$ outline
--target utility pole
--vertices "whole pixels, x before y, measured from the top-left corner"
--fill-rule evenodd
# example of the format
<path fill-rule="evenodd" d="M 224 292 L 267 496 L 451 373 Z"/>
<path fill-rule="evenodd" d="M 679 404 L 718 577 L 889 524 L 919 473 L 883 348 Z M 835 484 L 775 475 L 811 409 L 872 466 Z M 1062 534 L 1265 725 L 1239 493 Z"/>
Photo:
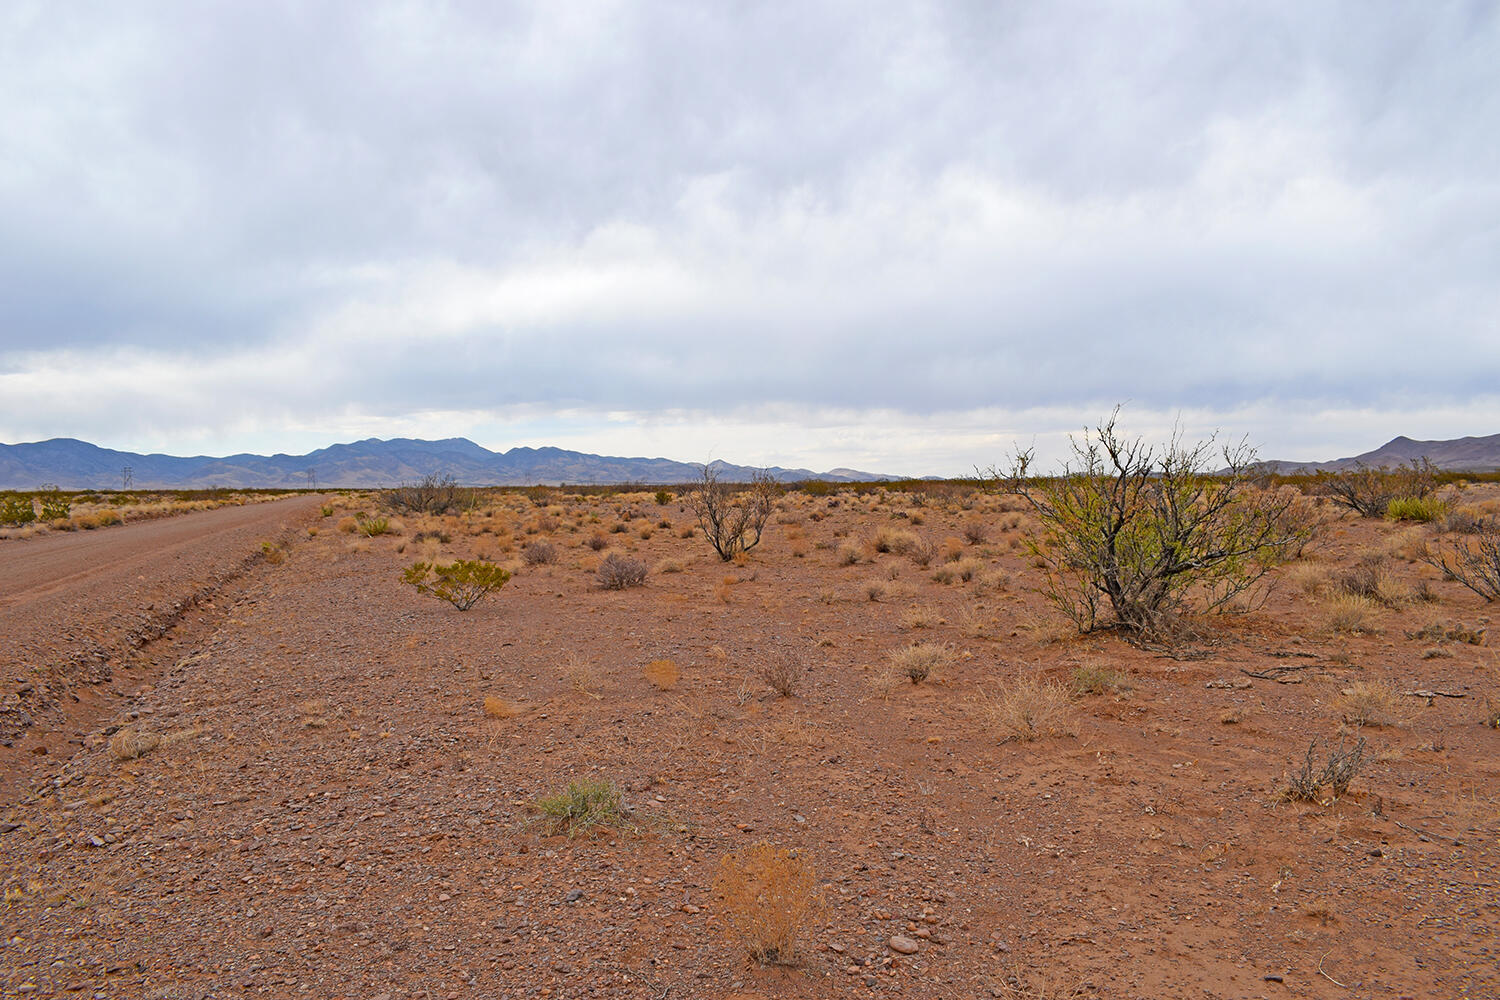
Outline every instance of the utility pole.
<path fill-rule="evenodd" d="M 312 468 L 306 469 L 306 475 L 308 487 L 309 490 L 317 490 L 317 477 L 316 470 Z"/>
<path fill-rule="evenodd" d="M 122 491 L 127 491 L 133 486 L 133 468 L 127 465 L 123 467 L 121 471 Z"/>

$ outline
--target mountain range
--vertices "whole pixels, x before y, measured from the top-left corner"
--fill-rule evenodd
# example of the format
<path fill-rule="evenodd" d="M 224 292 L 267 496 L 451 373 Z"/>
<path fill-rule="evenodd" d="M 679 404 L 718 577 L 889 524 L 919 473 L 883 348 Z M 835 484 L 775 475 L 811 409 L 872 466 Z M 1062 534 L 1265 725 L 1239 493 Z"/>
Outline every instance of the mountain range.
<path fill-rule="evenodd" d="M 692 482 L 701 475 L 702 465 L 659 458 L 610 457 L 550 447 L 517 447 L 504 452 L 494 452 L 461 437 L 434 441 L 415 439 L 370 439 L 327 447 L 304 455 L 232 455 L 227 457 L 148 455 L 106 449 L 77 439 L 60 438 L 34 443 L 0 445 L 0 489 L 32 490 L 49 483 L 65 489 L 121 489 L 127 467 L 133 487 L 186 489 L 227 488 L 386 487 L 419 480 L 428 475 L 451 476 L 463 485 L 604 484 L 632 483 L 673 484 Z M 753 472 L 764 471 L 783 481 L 822 480 L 837 482 L 883 480 L 897 477 L 842 468 L 820 473 L 805 469 L 757 468 L 714 462 L 714 468 L 725 480 L 746 481 Z"/>
<path fill-rule="evenodd" d="M 1465 437 L 1448 440 L 1425 441 L 1399 436 L 1371 451 L 1356 456 L 1323 462 L 1292 462 L 1276 460 L 1261 462 L 1261 466 L 1276 472 L 1319 471 L 1341 471 L 1362 466 L 1370 468 L 1391 467 L 1413 463 L 1425 457 L 1438 469 L 1450 471 L 1489 472 L 1500 470 L 1500 434 L 1481 437 Z"/>

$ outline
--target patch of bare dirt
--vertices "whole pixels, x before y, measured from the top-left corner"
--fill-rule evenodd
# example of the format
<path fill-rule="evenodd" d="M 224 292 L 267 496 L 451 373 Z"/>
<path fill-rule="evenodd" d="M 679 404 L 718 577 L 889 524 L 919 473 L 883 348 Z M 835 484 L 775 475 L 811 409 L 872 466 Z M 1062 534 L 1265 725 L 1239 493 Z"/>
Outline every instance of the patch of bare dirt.
<path fill-rule="evenodd" d="M 0 980 L 7 992 L 110 997 L 812 997 L 902 995 L 921 997 L 1483 996 L 1496 994 L 1500 732 L 1481 723 L 1496 686 L 1496 655 L 1480 633 L 1493 609 L 1411 556 L 1412 528 L 1341 518 L 1258 613 L 1217 622 L 1192 659 L 1141 650 L 1110 636 L 1070 637 L 1040 598 L 1021 540 L 1029 517 L 1001 497 L 789 496 L 761 546 L 741 565 L 718 562 L 701 537 L 681 537 L 692 515 L 644 496 L 558 500 L 543 509 L 514 494 L 468 517 L 404 518 L 398 534 L 363 538 L 346 508 L 220 595 L 222 617 L 141 696 L 88 733 L 38 796 L 14 804 L 4 816 Z M 754 966 L 712 891 L 724 855 L 764 840 L 792 850 L 815 869 L 823 905 L 790 968 Z M 399 580 L 410 562 L 485 554 L 515 570 L 511 583 L 466 614 L 418 594 Z M 1079 668 L 1099 682 L 1033 741 L 1009 740 L 994 707 L 1020 678 L 1072 684 Z M 611 827 L 572 839 L 541 826 L 533 804 L 583 778 L 617 783 L 629 814 Z M 1365 738 L 1366 764 L 1345 795 L 1291 804 L 1277 794 L 1313 739 L 1333 745 Z M 1342 571 L 1379 554 L 1391 604 L 1371 604 L 1358 627 L 1334 630 L 1330 599 Z M 1350 727 L 1345 692 L 1374 681 L 1389 685 L 1395 725 Z M 654 567 L 644 588 L 600 590 L 594 570 L 613 551 Z M 891 654 L 920 640 L 943 649 L 921 684 L 892 673 Z M 112 725 L 159 741 L 138 758 L 111 750 Z M 521 546 L 542 537 L 557 547 L 557 562 L 525 566 Z M 921 546 L 871 544 L 882 527 L 933 543 Z M 779 697 L 789 659 L 799 670 L 792 697 Z"/>

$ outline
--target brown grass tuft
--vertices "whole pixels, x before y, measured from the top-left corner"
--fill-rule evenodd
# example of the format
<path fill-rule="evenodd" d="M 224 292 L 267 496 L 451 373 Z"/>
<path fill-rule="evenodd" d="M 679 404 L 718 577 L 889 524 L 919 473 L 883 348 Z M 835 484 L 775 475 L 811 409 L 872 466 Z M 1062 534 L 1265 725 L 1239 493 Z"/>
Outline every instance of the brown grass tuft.
<path fill-rule="evenodd" d="M 823 905 L 814 867 L 797 853 L 762 842 L 723 856 L 711 891 L 725 923 L 740 940 L 753 961 L 763 965 L 792 965 L 798 962 L 798 936 L 821 916 Z"/>

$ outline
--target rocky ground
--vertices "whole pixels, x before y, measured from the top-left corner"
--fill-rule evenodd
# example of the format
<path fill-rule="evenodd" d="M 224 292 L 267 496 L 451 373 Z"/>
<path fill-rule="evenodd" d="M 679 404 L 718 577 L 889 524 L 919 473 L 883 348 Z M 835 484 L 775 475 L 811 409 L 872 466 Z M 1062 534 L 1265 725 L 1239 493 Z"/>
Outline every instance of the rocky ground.
<path fill-rule="evenodd" d="M 1499 993 L 1500 732 L 1482 724 L 1500 687 L 1484 628 L 1493 609 L 1412 555 L 1437 529 L 1335 516 L 1261 611 L 1220 621 L 1189 649 L 1143 650 L 1111 636 L 1071 636 L 1032 588 L 1040 578 L 1021 542 L 1031 522 L 1013 498 L 951 495 L 788 496 L 761 545 L 739 566 L 715 558 L 683 505 L 636 497 L 507 496 L 470 516 L 404 519 L 393 534 L 364 537 L 351 514 L 375 509 L 368 495 L 259 505 L 275 517 L 130 566 L 140 585 L 56 614 L 33 586 L 23 642 L 6 607 L 6 704 L 42 663 L 98 662 L 141 615 L 184 604 L 162 628 L 136 634 L 108 671 L 45 674 L 52 707 L 37 707 L 5 752 L 0 987 L 8 994 L 102 997 L 835 997 L 1480 997 Z M 822 908 L 799 929 L 796 965 L 759 967 L 731 931 L 738 913 L 713 895 L 723 861 L 762 841 L 791 850 L 814 871 Z M 511 583 L 466 613 L 416 593 L 400 576 L 415 559 L 483 556 L 514 568 Z M 628 812 L 611 825 L 573 838 L 547 827 L 536 802 L 583 778 L 615 783 Z M 1319 753 L 1365 738 L 1366 764 L 1343 797 L 1292 803 L 1277 795 L 1315 738 Z M 1007 739 L 1002 706 L 1026 679 L 1075 686 L 1092 677 L 1096 693 L 1076 693 L 1035 740 Z M 600 590 L 595 569 L 610 551 L 642 558 L 652 569 L 643 588 Z M 1359 564 L 1379 565 L 1385 599 L 1348 611 L 1337 581 Z M 65 574 L 67 554 L 43 538 L 0 543 L 0 570 L 23 558 Z M 890 672 L 891 654 L 917 641 L 939 647 L 934 675 L 918 685 Z M 1351 693 L 1380 691 L 1369 725 L 1350 724 Z M 522 549 L 540 539 L 555 545 L 557 561 L 526 566 Z M 765 668 L 791 664 L 794 696 L 778 696 Z M 1493 505 L 1500 494 L 1475 486 L 1463 502 Z M 130 524 L 96 536 L 133 546 Z M 138 758 L 122 751 L 121 732 L 144 739 Z M 217 511 L 142 526 L 188 525 Z"/>

